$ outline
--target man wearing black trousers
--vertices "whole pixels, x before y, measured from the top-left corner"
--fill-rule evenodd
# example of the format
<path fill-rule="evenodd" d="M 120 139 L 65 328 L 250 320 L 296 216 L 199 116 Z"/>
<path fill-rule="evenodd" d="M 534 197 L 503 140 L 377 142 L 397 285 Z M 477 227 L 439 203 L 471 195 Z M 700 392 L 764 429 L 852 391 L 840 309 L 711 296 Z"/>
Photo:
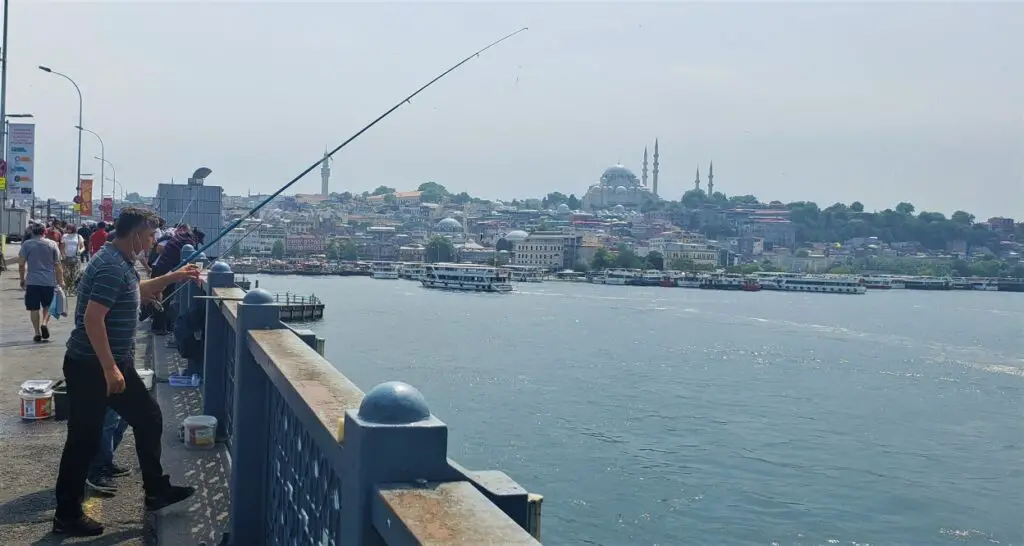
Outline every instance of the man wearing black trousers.
<path fill-rule="evenodd" d="M 68 433 L 61 460 L 56 487 L 57 507 L 53 522 L 54 533 L 78 536 L 94 536 L 104 533 L 102 524 L 85 515 L 82 508 L 86 480 L 92 460 L 98 450 L 105 415 L 108 407 L 113 409 L 133 428 L 139 465 L 142 472 L 146 510 L 157 510 L 189 498 L 195 488 L 171 485 L 161 466 L 162 415 L 159 407 L 130 363 L 135 351 L 135 336 L 141 300 L 158 300 L 160 293 L 168 284 L 198 278 L 199 269 L 191 266 L 155 279 L 141 281 L 134 265 L 137 256 L 152 245 L 156 222 L 152 214 L 146 210 L 129 208 L 122 211 L 116 229 L 116 239 L 104 245 L 93 255 L 80 282 L 75 314 L 75 327 L 68 340 L 63 366 L 69 404 Z"/>

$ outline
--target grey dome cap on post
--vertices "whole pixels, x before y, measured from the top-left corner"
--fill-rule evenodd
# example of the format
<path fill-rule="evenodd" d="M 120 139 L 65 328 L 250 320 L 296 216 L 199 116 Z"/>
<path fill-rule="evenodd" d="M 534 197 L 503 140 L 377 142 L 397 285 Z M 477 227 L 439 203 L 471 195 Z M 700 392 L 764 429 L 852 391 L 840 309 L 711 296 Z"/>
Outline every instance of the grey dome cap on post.
<path fill-rule="evenodd" d="M 210 270 L 211 272 L 224 273 L 230 273 L 232 272 L 229 264 L 225 262 L 221 261 L 217 261 L 211 265 Z"/>
<path fill-rule="evenodd" d="M 358 413 L 359 418 L 370 423 L 395 425 L 416 423 L 430 418 L 430 411 L 422 394 L 415 388 L 403 382 L 397 381 L 390 381 L 378 385 L 369 391 L 365 396 L 359 408 Z"/>
<path fill-rule="evenodd" d="M 274 295 L 264 289 L 256 288 L 247 292 L 242 301 L 243 304 L 252 305 L 262 305 L 274 303 Z"/>

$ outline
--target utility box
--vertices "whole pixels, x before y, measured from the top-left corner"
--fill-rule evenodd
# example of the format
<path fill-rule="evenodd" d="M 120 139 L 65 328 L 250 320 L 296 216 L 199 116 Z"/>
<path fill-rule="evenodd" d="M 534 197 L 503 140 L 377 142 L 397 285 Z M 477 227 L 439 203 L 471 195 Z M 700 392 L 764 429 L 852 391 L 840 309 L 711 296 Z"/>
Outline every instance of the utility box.
<path fill-rule="evenodd" d="M 153 203 L 154 209 L 169 225 L 184 223 L 198 228 L 206 234 L 206 242 L 211 241 L 223 228 L 222 213 L 222 188 L 218 186 L 202 185 L 190 183 L 185 185 L 177 184 L 159 184 L 158 191 Z M 221 243 L 219 242 L 205 251 L 211 260 L 220 256 Z"/>

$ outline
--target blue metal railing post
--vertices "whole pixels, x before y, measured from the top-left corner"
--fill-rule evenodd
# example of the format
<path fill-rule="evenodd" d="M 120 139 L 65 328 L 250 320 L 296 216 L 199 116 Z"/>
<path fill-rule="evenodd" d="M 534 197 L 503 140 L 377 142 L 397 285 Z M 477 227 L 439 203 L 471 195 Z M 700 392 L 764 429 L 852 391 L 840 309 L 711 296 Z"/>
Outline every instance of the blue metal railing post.
<path fill-rule="evenodd" d="M 226 438 L 226 426 L 227 422 L 225 413 L 226 387 L 226 378 L 223 368 L 226 364 L 223 356 L 227 339 L 223 333 L 228 325 L 218 301 L 206 300 L 206 311 L 205 331 L 203 336 L 204 366 L 202 389 L 203 413 L 215 417 L 218 423 L 217 439 Z M 234 274 L 230 269 L 229 265 L 223 262 L 216 262 L 211 266 L 205 286 L 206 294 L 213 295 L 214 288 L 229 288 L 234 286 Z"/>
<path fill-rule="evenodd" d="M 399 382 L 388 382 L 379 385 L 367 393 L 357 411 L 349 410 L 345 413 L 343 454 L 346 472 L 343 480 L 341 505 L 344 510 L 338 544 L 371 544 L 371 538 L 375 536 L 374 523 L 371 519 L 371 505 L 376 484 L 393 482 L 418 483 L 451 481 L 462 479 L 447 462 L 447 426 L 431 414 L 421 393 L 409 385 Z"/>
<path fill-rule="evenodd" d="M 264 290 L 256 289 L 248 292 L 238 306 L 235 337 L 235 384 L 233 388 L 233 405 L 231 450 L 232 464 L 230 482 L 231 501 L 229 530 L 232 544 L 248 546 L 265 543 L 266 522 L 268 441 L 270 436 L 267 429 L 269 400 L 271 385 L 265 372 L 254 359 L 248 347 L 248 330 L 283 328 L 277 306 L 273 304 L 273 295 Z"/>

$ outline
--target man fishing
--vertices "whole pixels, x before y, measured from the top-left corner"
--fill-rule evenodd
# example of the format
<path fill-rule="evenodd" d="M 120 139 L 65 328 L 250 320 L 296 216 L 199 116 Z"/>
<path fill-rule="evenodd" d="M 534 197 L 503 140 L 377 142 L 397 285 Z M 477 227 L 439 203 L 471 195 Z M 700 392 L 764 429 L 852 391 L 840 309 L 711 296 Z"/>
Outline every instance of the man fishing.
<path fill-rule="evenodd" d="M 75 327 L 68 340 L 63 365 L 69 403 L 68 433 L 61 460 L 56 487 L 57 508 L 53 521 L 54 533 L 78 536 L 96 536 L 103 533 L 103 525 L 84 514 L 82 507 L 86 479 L 99 445 L 107 408 L 112 408 L 133 428 L 139 465 L 142 473 L 146 510 L 157 510 L 189 498 L 195 492 L 193 487 L 172 485 L 160 462 L 162 426 L 161 410 L 135 370 L 134 361 L 136 327 L 141 300 L 157 300 L 165 287 L 175 282 L 198 278 L 200 269 L 190 266 L 155 279 L 141 281 L 134 265 L 136 257 L 152 245 L 156 222 L 153 214 L 142 209 L 130 208 L 122 210 L 116 228 L 114 241 L 103 245 L 90 261 L 81 280 L 75 312 Z"/>

